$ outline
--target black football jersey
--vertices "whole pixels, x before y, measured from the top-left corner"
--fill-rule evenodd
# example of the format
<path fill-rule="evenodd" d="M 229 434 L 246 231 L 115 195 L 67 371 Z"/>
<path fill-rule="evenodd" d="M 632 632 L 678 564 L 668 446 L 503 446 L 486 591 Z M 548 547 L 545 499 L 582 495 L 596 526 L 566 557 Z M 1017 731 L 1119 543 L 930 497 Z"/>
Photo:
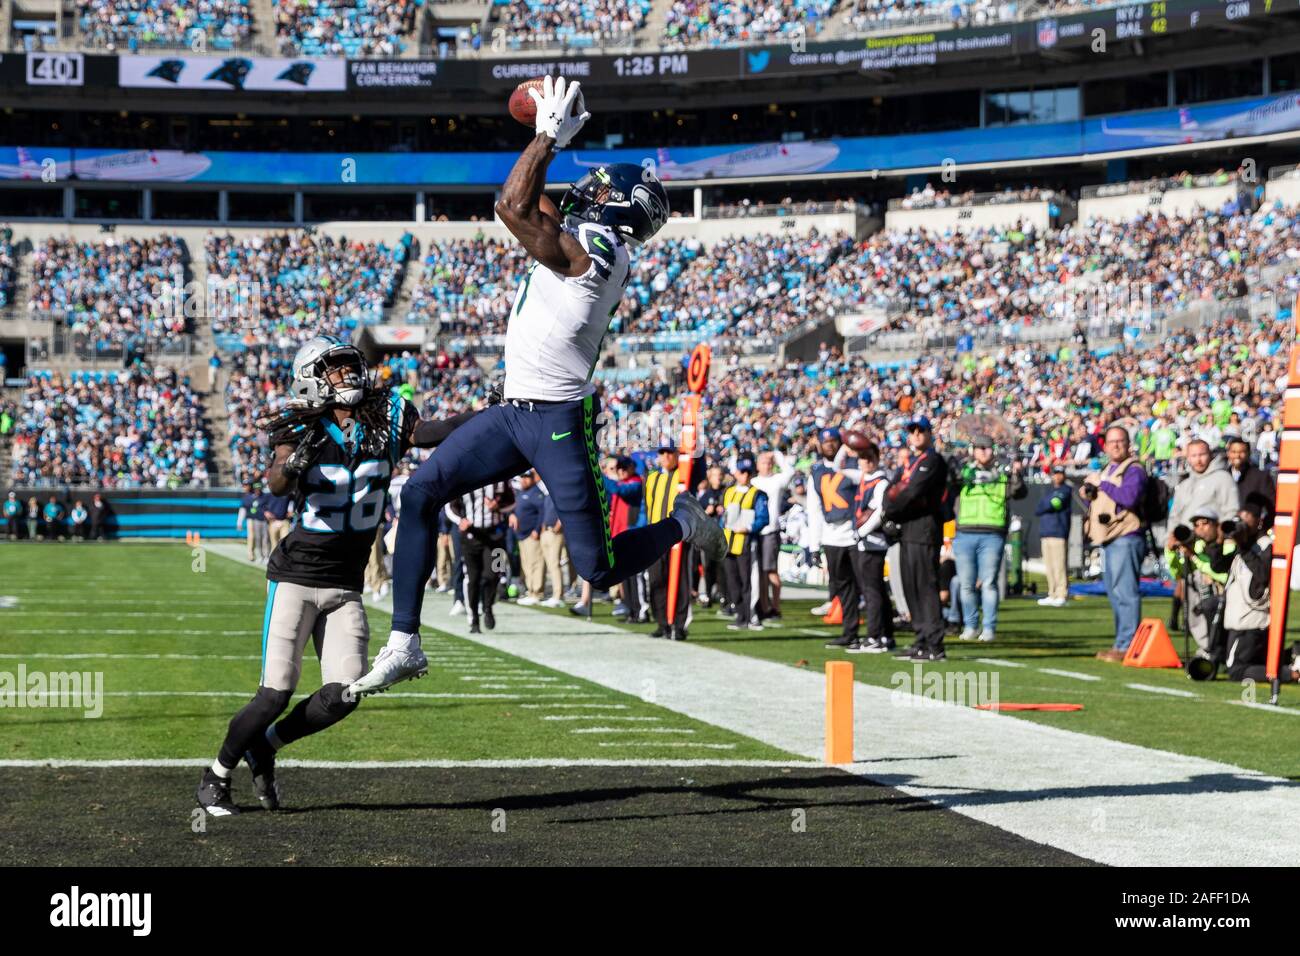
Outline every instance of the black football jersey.
<path fill-rule="evenodd" d="M 382 415 L 366 417 L 380 420 L 385 434 L 368 434 L 360 415 L 346 435 L 330 415 L 307 427 L 324 430 L 328 437 L 312 466 L 299 478 L 294 493 L 296 515 L 293 529 L 280 543 L 269 559 L 266 578 L 306 586 L 361 590 L 373 542 L 384 515 L 390 481 L 395 468 L 409 447 L 408 439 L 418 415 L 417 410 L 394 389 L 385 393 L 386 409 Z"/>

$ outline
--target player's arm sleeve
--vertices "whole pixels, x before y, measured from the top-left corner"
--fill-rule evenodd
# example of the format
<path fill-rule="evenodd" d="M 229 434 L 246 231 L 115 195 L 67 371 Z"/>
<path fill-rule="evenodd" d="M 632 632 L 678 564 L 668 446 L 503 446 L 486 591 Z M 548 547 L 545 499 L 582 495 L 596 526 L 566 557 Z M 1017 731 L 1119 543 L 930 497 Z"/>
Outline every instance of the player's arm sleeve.
<path fill-rule="evenodd" d="M 404 447 L 428 448 L 437 446 L 447 439 L 454 430 L 476 415 L 476 411 L 469 411 L 441 420 L 421 419 L 408 401 L 407 417 L 412 421 L 407 439 L 404 443 Z"/>
<path fill-rule="evenodd" d="M 460 521 L 464 519 L 465 515 L 464 503 L 462 499 L 456 498 L 446 504 L 444 512 L 451 523 L 458 526 Z"/>

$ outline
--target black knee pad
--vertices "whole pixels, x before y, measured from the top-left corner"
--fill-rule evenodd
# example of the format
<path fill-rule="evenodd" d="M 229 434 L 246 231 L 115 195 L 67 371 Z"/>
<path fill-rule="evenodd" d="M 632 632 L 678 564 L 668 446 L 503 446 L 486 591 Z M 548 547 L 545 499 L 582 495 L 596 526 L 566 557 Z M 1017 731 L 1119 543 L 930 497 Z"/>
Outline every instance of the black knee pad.
<path fill-rule="evenodd" d="M 320 702 L 327 714 L 338 721 L 347 716 L 356 709 L 359 704 L 359 700 L 355 698 L 349 700 L 345 698 L 344 693 L 346 685 L 339 683 L 331 683 L 323 686 L 318 693 Z"/>
<path fill-rule="evenodd" d="M 268 725 L 278 717 L 286 708 L 292 697 L 292 691 L 275 690 L 261 685 L 246 710 Z"/>

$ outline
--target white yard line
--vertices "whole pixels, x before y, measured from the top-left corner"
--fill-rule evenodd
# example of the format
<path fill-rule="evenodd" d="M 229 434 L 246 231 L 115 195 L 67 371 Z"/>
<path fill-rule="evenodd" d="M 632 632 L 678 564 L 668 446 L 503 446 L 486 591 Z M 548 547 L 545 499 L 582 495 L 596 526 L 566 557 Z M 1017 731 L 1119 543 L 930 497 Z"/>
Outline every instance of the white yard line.
<path fill-rule="evenodd" d="M 1278 714 L 1290 716 L 1300 716 L 1300 708 L 1285 707 L 1253 701 L 1235 700 L 1231 700 L 1226 702 L 1228 703 L 1258 710 L 1268 713 Z"/>
<path fill-rule="evenodd" d="M 975 662 L 996 666 L 1016 668 L 1023 668 L 1029 665 L 1004 659 L 982 658 L 974 658 Z"/>
<path fill-rule="evenodd" d="M 1218 762 L 1133 745 L 962 706 L 907 707 L 891 703 L 892 690 L 859 683 L 854 686 L 856 753 L 864 761 L 845 768 L 969 817 L 1086 858 L 1114 865 L 1221 865 L 1223 845 L 1250 846 L 1245 863 L 1287 865 L 1294 862 L 1294 848 L 1275 836 L 1291 829 L 1300 809 L 1300 786 L 1280 778 Z M 470 636 L 464 618 L 448 618 L 443 595 L 426 595 L 425 623 L 534 663 L 647 701 L 811 760 L 820 760 L 824 745 L 824 675 L 685 642 L 657 641 L 610 626 L 508 605 L 498 607 L 496 631 Z M 617 742 L 607 746 L 628 747 L 639 742 Z M 646 742 L 647 746 L 669 746 L 674 742 Z"/>
<path fill-rule="evenodd" d="M 1168 696 L 1174 696 L 1182 698 L 1190 698 L 1194 699 L 1200 697 L 1196 693 L 1189 691 L 1143 684 L 1137 683 L 1127 683 L 1124 686 L 1130 689 L 1149 693 L 1162 694 Z"/>
<path fill-rule="evenodd" d="M 1096 675 L 1050 668 L 1036 668 L 1036 670 L 1042 673 L 1072 679 L 1092 682 L 1101 680 L 1102 678 Z"/>

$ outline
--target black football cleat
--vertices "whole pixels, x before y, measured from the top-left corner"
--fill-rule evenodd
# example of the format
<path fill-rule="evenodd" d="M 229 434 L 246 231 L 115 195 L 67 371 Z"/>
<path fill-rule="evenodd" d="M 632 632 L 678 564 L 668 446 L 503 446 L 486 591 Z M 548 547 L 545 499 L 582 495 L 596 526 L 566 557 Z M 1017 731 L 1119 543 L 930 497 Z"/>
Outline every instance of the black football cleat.
<path fill-rule="evenodd" d="M 280 806 L 280 788 L 275 776 L 275 751 L 266 740 L 264 736 L 259 735 L 260 739 L 245 754 L 245 759 L 252 773 L 254 791 L 263 809 L 270 811 L 278 810 Z"/>
<path fill-rule="evenodd" d="M 483 609 L 482 622 L 486 630 L 494 630 L 496 622 L 493 611 L 491 607 L 487 607 Z"/>
<path fill-rule="evenodd" d="M 215 817 L 238 815 L 240 811 L 231 798 L 231 780 L 217 777 L 209 767 L 204 773 L 196 793 L 197 804 L 210 816 Z"/>
<path fill-rule="evenodd" d="M 471 619 L 471 623 L 467 632 L 471 634 L 480 634 L 481 630 L 478 618 Z"/>

